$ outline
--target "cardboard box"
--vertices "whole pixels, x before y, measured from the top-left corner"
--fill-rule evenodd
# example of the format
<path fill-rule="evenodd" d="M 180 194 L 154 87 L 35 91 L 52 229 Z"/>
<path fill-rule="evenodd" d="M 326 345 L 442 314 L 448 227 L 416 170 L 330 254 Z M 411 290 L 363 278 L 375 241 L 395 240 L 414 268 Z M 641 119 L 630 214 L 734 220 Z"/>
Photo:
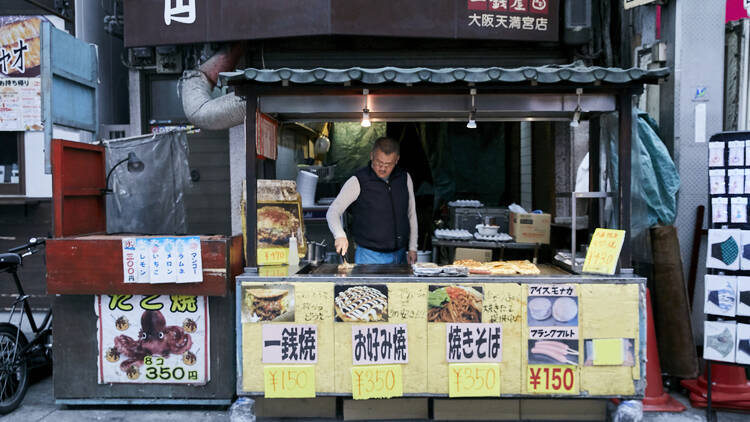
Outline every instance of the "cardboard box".
<path fill-rule="evenodd" d="M 492 261 L 492 249 L 484 249 L 462 248 L 456 248 L 455 252 L 455 256 L 454 260 L 463 260 L 472 259 L 479 262 L 488 262 Z"/>
<path fill-rule="evenodd" d="M 550 244 L 550 230 L 551 218 L 550 214 L 526 214 L 510 213 L 510 217 L 509 234 L 519 243 L 531 243 Z"/>

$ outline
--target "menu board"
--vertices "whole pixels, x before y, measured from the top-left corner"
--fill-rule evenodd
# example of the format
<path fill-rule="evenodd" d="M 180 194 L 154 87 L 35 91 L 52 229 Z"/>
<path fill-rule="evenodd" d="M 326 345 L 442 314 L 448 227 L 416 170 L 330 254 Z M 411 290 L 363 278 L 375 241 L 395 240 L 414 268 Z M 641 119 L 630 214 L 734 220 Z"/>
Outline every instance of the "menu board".
<path fill-rule="evenodd" d="M 497 397 L 507 395 L 561 395 L 618 396 L 639 394 L 643 387 L 641 376 L 643 358 L 640 327 L 644 314 L 644 288 L 638 284 L 609 284 L 425 283 L 274 282 L 243 282 L 236 289 L 241 316 L 239 392 L 278 397 L 278 387 L 268 394 L 263 368 L 279 366 L 282 361 L 287 368 L 313 366 L 316 393 L 352 394 L 355 399 L 395 397 L 411 394 L 434 394 L 452 397 Z M 302 394 L 296 385 L 288 394 Z M 283 360 L 284 349 L 290 358 Z"/>
<path fill-rule="evenodd" d="M 41 78 L 0 78 L 0 131 L 39 131 L 43 130 L 41 113 Z"/>

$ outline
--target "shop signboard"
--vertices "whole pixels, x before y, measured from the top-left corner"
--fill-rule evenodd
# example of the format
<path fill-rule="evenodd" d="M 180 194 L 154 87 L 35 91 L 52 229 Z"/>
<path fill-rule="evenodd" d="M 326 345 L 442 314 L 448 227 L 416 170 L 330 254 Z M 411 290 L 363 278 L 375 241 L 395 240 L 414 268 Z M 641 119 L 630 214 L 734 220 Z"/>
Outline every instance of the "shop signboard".
<path fill-rule="evenodd" d="M 280 280 L 272 282 L 241 281 L 238 287 L 238 306 L 240 310 L 238 393 L 312 397 L 308 383 L 314 373 L 315 394 L 351 394 L 356 399 L 383 398 L 425 394 L 453 397 L 498 397 L 504 395 L 544 395 L 631 396 L 643 393 L 642 367 L 644 360 L 640 328 L 644 321 L 643 287 L 637 284 L 588 284 L 480 283 L 386 282 L 356 283 L 308 280 L 297 282 Z M 283 329 L 297 328 L 296 335 L 286 339 L 287 346 L 294 341 L 298 353 L 293 360 L 270 359 L 267 349 L 275 346 L 277 359 L 284 342 Z M 302 335 L 315 327 L 315 361 L 308 352 L 300 359 L 300 343 L 312 344 L 313 336 Z M 291 385 L 279 385 L 281 371 L 297 371 L 285 378 L 296 380 Z M 298 375 L 304 366 L 310 366 L 308 375 Z"/>
<path fill-rule="evenodd" d="M 39 78 L 41 65 L 40 40 L 40 28 L 43 17 L 31 16 L 0 16 L 0 131 L 42 131 L 41 102 L 41 79 Z"/>
<path fill-rule="evenodd" d="M 161 384 L 183 384 L 204 385 L 210 380 L 209 325 L 208 296 L 153 295 L 97 295 L 94 304 L 97 317 L 98 361 L 98 380 L 99 384 L 118 383 Z"/>
<path fill-rule="evenodd" d="M 122 238 L 123 275 L 125 283 L 199 283 L 203 281 L 202 257 L 200 239 L 197 235 L 187 237 L 172 237 Z"/>
<path fill-rule="evenodd" d="M 160 2 L 149 0 L 128 0 L 124 13 L 125 47 L 225 41 L 332 35 L 381 36 L 415 38 L 474 39 L 493 39 L 556 42 L 559 36 L 559 14 L 561 2 L 557 0 L 412 0 L 391 7 L 383 7 L 380 2 L 365 0 L 282 0 L 271 2 L 237 2 L 233 0 L 175 0 Z"/>

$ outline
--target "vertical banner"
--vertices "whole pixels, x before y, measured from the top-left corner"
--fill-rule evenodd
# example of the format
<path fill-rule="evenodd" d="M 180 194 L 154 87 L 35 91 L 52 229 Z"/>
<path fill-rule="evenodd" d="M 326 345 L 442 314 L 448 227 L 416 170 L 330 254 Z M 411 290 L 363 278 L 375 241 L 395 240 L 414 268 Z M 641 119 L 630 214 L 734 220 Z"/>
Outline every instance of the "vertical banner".
<path fill-rule="evenodd" d="M 97 315 L 98 341 L 98 383 L 103 384 L 111 383 L 170 384 L 190 384 L 201 385 L 210 381 L 209 325 L 208 296 L 149 295 L 100 295 L 95 297 L 95 311 Z"/>

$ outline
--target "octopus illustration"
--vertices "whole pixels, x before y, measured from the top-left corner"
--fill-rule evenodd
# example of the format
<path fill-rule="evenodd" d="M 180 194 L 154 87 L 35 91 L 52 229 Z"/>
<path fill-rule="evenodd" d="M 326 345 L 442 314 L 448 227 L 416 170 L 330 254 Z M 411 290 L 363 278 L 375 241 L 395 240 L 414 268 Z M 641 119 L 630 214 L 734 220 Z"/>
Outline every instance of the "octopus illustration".
<path fill-rule="evenodd" d="M 182 327 L 176 326 L 166 326 L 166 320 L 160 311 L 146 310 L 141 317 L 141 328 L 139 332 L 139 338 L 135 340 L 126 335 L 117 336 L 114 340 L 115 347 L 120 354 L 128 358 L 120 364 L 120 369 L 126 372 L 132 367 L 143 365 L 143 361 L 146 356 L 155 356 L 168 357 L 172 354 L 183 354 L 192 347 L 192 339 L 190 335 L 185 333 Z"/>

